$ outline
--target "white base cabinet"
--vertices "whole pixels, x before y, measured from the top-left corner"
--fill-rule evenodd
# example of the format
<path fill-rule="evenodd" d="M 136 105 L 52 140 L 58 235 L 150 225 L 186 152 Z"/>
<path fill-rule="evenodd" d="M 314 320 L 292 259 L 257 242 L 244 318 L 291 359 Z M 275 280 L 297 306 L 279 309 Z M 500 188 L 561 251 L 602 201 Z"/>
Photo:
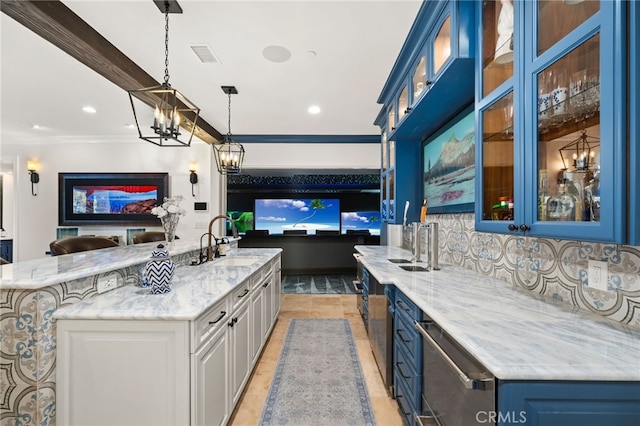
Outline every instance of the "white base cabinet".
<path fill-rule="evenodd" d="M 280 291 L 274 289 L 275 283 L 280 283 L 279 256 L 259 271 L 193 321 L 165 320 L 82 320 L 58 319 L 57 400 L 58 424 L 88 426 L 92 425 L 131 426 L 226 425 L 247 381 L 278 315 Z M 263 276 L 268 278 L 269 286 L 263 287 Z"/>

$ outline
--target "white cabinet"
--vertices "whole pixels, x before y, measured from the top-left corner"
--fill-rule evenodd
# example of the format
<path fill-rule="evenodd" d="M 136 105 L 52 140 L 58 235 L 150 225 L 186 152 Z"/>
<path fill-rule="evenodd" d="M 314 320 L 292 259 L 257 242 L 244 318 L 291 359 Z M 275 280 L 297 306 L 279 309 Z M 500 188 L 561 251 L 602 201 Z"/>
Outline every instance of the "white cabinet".
<path fill-rule="evenodd" d="M 219 425 L 224 424 L 229 420 L 231 409 L 229 375 L 227 367 L 229 360 L 229 354 L 227 332 L 227 326 L 224 321 L 221 326 L 205 344 L 192 355 L 192 417 L 194 425 Z"/>
<path fill-rule="evenodd" d="M 257 361 L 264 343 L 263 334 L 264 323 L 263 312 L 264 312 L 263 307 L 264 302 L 262 286 L 262 274 L 260 274 L 254 278 L 252 285 L 250 306 L 252 327 L 250 331 L 251 337 L 251 350 L 252 362 L 254 365 Z"/>
<path fill-rule="evenodd" d="M 280 283 L 280 272 L 274 275 L 274 265 L 280 265 L 280 255 L 238 285 L 227 295 L 210 306 L 196 320 L 172 320 L 164 318 L 139 320 L 125 319 L 83 319 L 58 318 L 57 397 L 58 424 L 87 426 L 92 425 L 188 425 L 205 426 L 226 424 L 241 395 L 280 309 L 273 283 Z M 136 317 L 138 311 L 122 312 L 121 296 L 110 292 L 101 306 L 106 311 L 117 309 L 121 316 Z M 211 297 L 205 293 L 191 297 Z"/>
<path fill-rule="evenodd" d="M 121 320 L 113 321 L 79 320 L 58 321 L 57 396 L 58 425 L 114 425 L 159 426 L 188 425 L 190 421 L 189 380 L 189 334 L 188 321 L 139 321 Z"/>
<path fill-rule="evenodd" d="M 244 386 L 248 378 L 252 359 L 250 349 L 250 335 L 249 330 L 250 326 L 249 315 L 249 301 L 247 298 L 238 308 L 228 323 L 229 329 L 228 335 L 230 346 L 230 357 L 229 361 L 231 374 L 232 404 L 235 405 L 241 394 Z"/>

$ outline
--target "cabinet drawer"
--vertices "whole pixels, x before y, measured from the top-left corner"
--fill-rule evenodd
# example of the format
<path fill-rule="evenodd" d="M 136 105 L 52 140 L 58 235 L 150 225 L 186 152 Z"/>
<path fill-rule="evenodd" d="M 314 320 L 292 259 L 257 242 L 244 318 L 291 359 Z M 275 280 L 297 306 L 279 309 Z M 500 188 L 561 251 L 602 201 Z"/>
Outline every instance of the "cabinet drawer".
<path fill-rule="evenodd" d="M 422 338 L 404 316 L 396 311 L 396 314 L 394 324 L 394 344 L 403 348 L 406 354 L 406 361 L 411 364 L 415 371 L 421 372 L 422 350 Z"/>
<path fill-rule="evenodd" d="M 265 282 L 265 278 L 271 273 L 271 269 L 269 264 L 267 264 L 254 273 L 251 278 L 251 287 L 252 291 L 259 288 Z"/>
<path fill-rule="evenodd" d="M 236 310 L 238 306 L 250 298 L 249 294 L 250 294 L 252 279 L 248 279 L 234 289 L 230 296 L 230 302 L 232 306 L 232 311 Z"/>
<path fill-rule="evenodd" d="M 397 378 L 397 381 L 403 383 L 408 392 L 407 398 L 409 399 L 414 407 L 418 407 L 420 402 L 422 376 L 418 374 L 412 361 L 405 352 L 403 346 L 396 346 L 394 349 L 394 374 Z"/>
<path fill-rule="evenodd" d="M 403 419 L 404 425 L 411 426 L 415 426 L 415 415 L 414 415 L 417 411 L 411 402 L 411 398 L 410 394 L 402 382 L 395 381 L 394 385 L 395 391 L 395 398 L 398 405 L 398 409 Z"/>
<path fill-rule="evenodd" d="M 194 353 L 200 345 L 204 342 L 221 327 L 226 325 L 226 320 L 230 318 L 231 311 L 228 305 L 229 301 L 228 297 L 225 297 L 219 301 L 198 318 L 190 323 L 192 330 L 191 335 L 194 337 L 191 339 L 190 352 Z"/>
<path fill-rule="evenodd" d="M 407 316 L 409 320 L 414 320 L 418 321 L 421 320 L 421 312 L 419 308 L 405 295 L 400 291 L 395 291 L 395 303 L 396 311 L 400 312 Z M 409 321 L 412 323 L 414 321 Z"/>

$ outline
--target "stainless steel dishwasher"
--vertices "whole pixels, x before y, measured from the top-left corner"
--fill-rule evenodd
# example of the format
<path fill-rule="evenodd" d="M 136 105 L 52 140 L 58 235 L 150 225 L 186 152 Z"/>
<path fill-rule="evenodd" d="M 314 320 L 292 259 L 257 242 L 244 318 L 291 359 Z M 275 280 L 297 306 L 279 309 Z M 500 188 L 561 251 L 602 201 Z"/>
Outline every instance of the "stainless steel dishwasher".
<path fill-rule="evenodd" d="M 481 419 L 485 419 L 488 414 L 495 413 L 495 378 L 487 369 L 463 348 L 437 324 L 423 312 L 423 320 L 414 324 L 423 339 L 423 377 L 422 414 L 416 417 L 416 421 L 421 425 L 460 426 L 479 424 Z"/>
<path fill-rule="evenodd" d="M 387 391 L 391 395 L 393 395 L 393 347 L 392 343 L 393 333 L 393 315 L 390 310 L 388 304 L 388 299 L 385 290 L 387 286 L 380 284 L 376 278 L 371 274 L 369 274 L 368 314 L 368 335 L 373 354 Z"/>

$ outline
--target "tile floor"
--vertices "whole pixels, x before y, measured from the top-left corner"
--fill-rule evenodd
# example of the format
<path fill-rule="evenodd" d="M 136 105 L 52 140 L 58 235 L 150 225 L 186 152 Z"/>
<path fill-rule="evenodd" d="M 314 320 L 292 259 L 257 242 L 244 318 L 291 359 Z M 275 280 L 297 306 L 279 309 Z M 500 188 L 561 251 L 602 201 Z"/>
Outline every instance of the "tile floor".
<path fill-rule="evenodd" d="M 402 426 L 402 420 L 398 412 L 396 401 L 388 396 L 385 389 L 370 348 L 365 328 L 356 305 L 356 295 L 317 295 L 283 294 L 280 314 L 277 322 L 239 402 L 229 424 L 236 426 L 252 426 L 258 423 L 289 323 L 291 318 L 345 318 L 350 320 L 369 394 L 378 426 Z M 312 426 L 312 422 L 308 425 L 295 425 L 298 426 Z"/>

